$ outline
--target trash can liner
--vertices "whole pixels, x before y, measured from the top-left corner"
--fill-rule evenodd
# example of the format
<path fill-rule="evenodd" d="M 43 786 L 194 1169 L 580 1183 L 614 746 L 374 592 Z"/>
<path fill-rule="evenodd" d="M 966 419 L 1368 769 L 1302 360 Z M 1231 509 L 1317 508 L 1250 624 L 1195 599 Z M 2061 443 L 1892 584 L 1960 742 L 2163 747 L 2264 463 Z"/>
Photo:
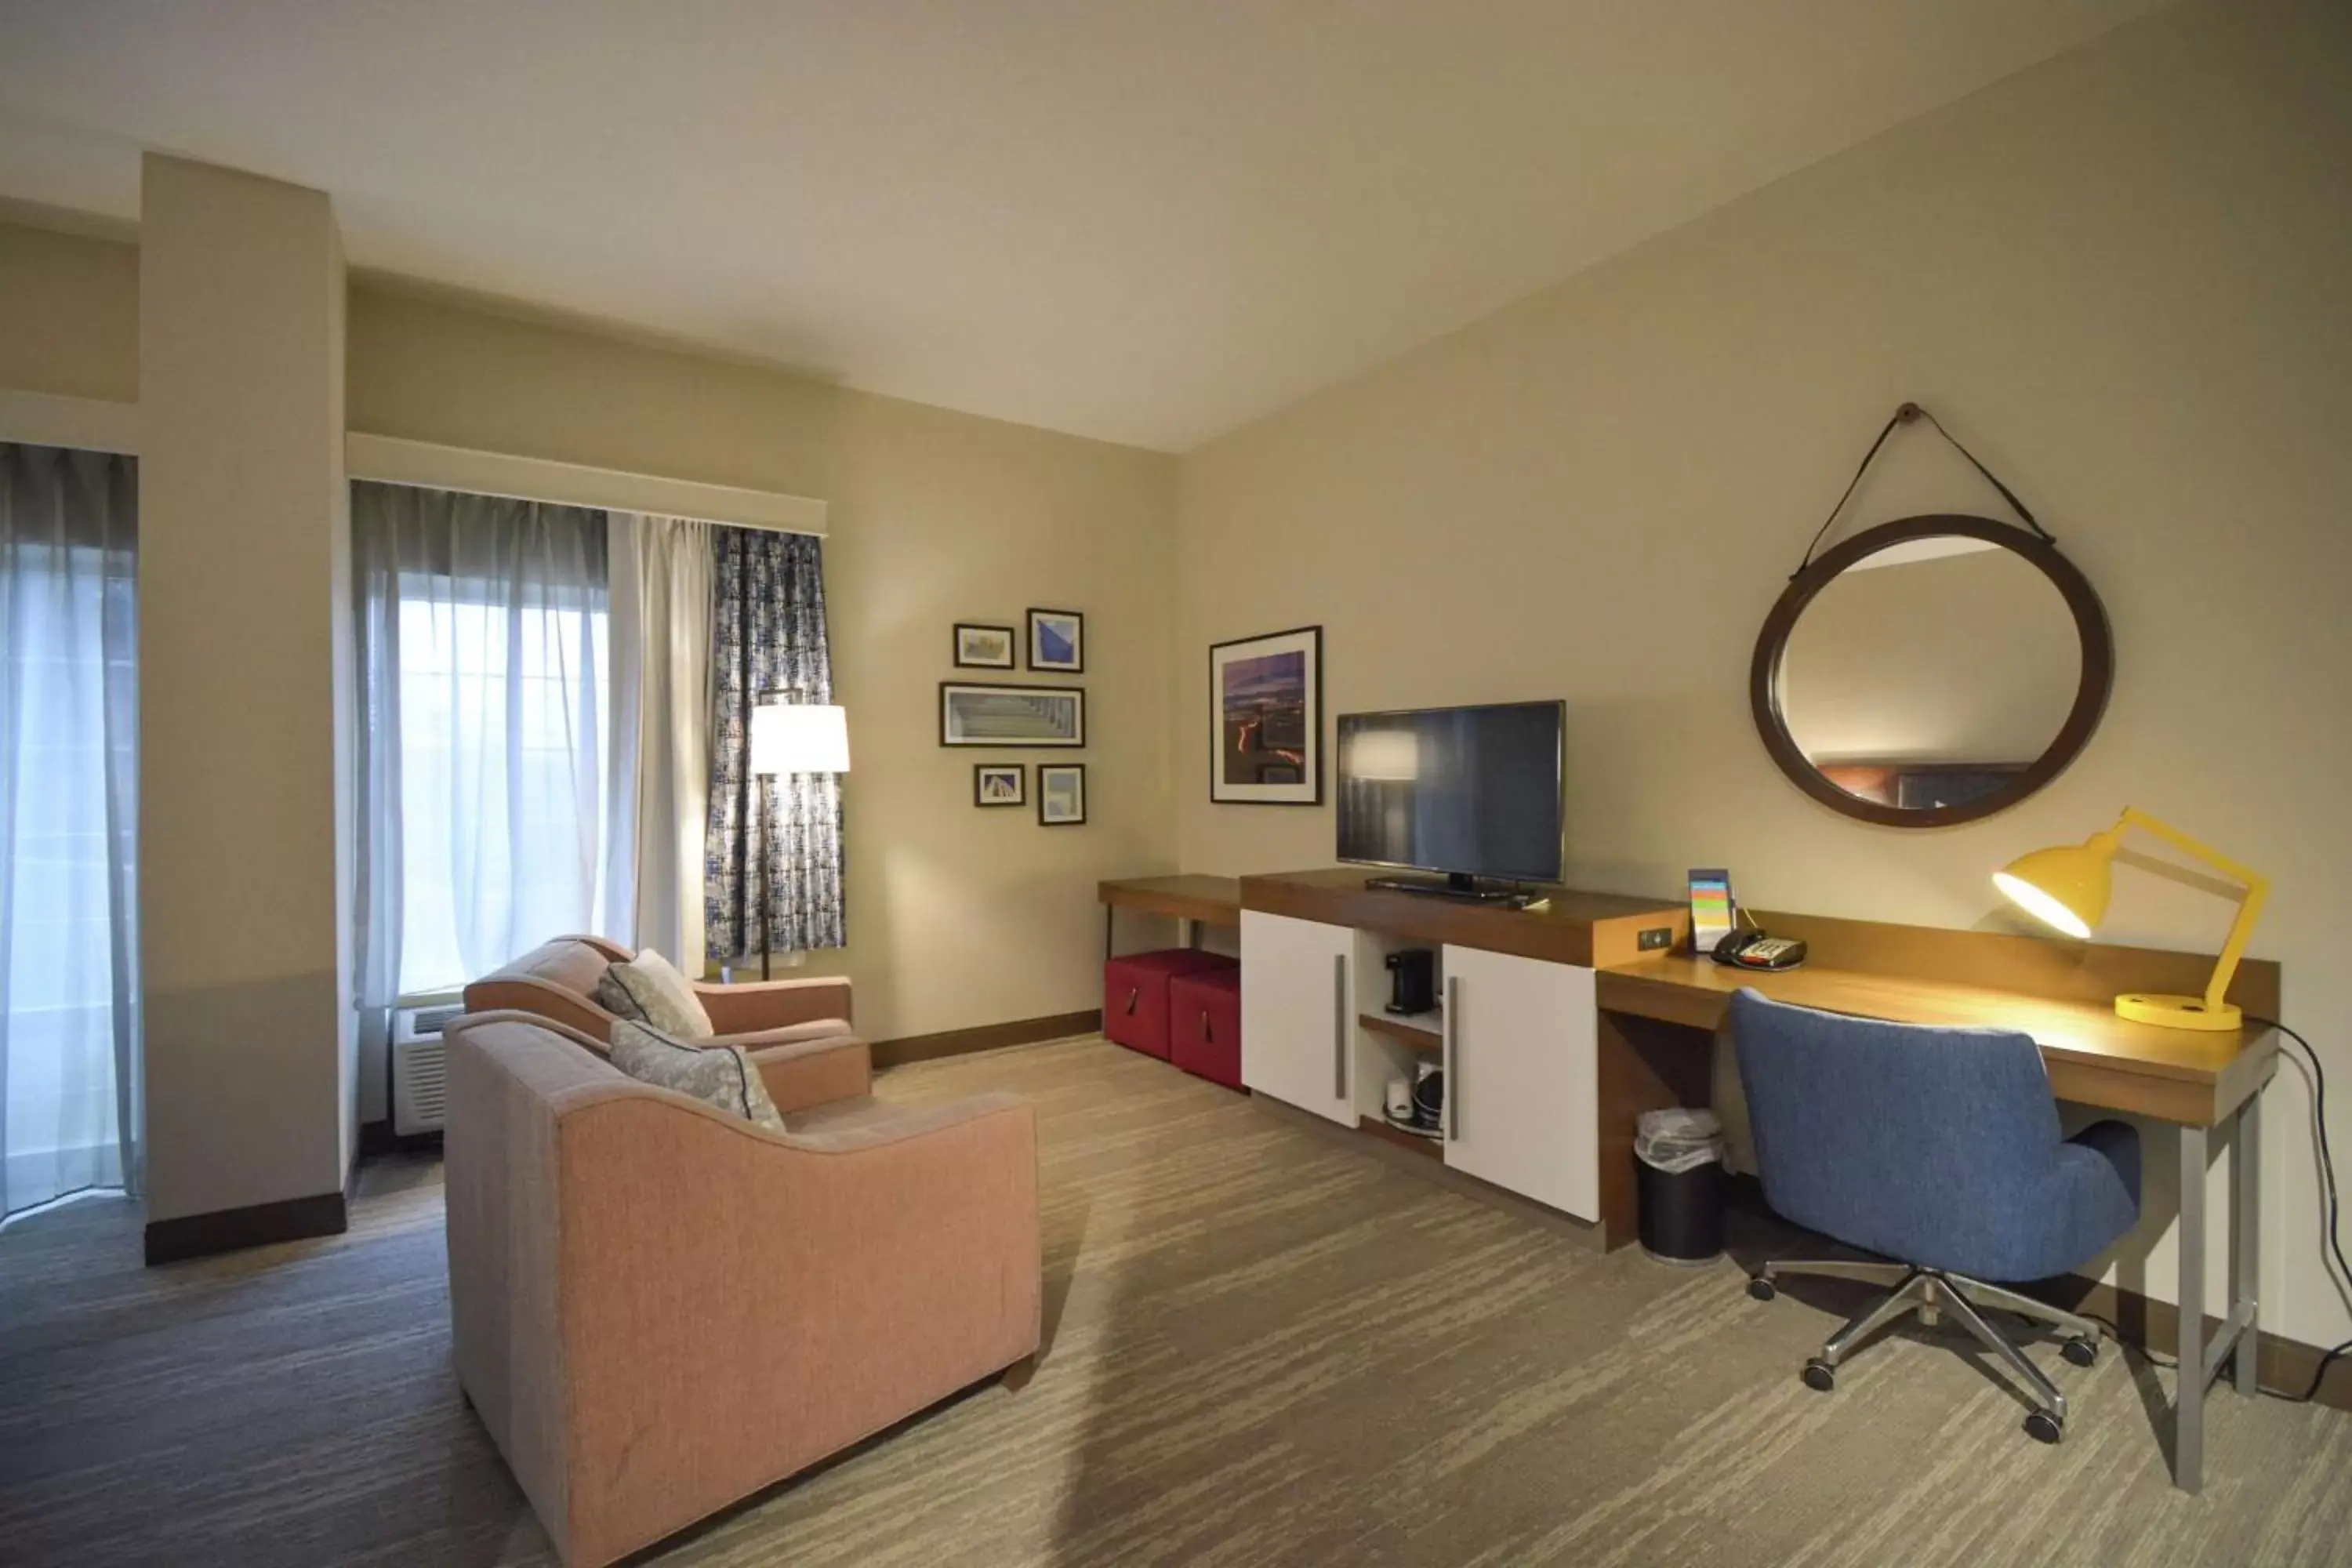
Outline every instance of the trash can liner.
<path fill-rule="evenodd" d="M 1711 1110 L 1677 1107 L 1643 1112 L 1637 1120 L 1636 1156 L 1644 1165 L 1675 1173 L 1724 1159 L 1725 1144 L 1718 1118 Z"/>

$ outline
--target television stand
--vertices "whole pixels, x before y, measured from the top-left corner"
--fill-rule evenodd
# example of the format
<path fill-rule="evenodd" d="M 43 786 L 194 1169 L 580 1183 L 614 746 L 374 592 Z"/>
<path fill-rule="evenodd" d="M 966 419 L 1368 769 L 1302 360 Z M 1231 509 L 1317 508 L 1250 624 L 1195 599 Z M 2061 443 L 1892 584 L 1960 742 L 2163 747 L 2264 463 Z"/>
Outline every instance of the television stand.
<path fill-rule="evenodd" d="M 1522 909 L 1536 901 L 1536 896 L 1518 888 L 1494 884 L 1465 874 L 1449 874 L 1443 881 L 1423 878 L 1383 876 L 1367 878 L 1364 884 L 1368 889 L 1400 892 L 1511 909 Z"/>

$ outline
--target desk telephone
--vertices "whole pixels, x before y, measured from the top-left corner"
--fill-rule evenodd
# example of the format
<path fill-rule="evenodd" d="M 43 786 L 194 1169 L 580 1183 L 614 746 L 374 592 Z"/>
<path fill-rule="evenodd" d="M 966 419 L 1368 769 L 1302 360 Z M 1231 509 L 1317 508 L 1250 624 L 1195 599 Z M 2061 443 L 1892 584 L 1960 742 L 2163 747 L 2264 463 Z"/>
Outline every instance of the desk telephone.
<path fill-rule="evenodd" d="M 1759 930 L 1732 930 L 1715 943 L 1712 955 L 1715 962 L 1727 966 L 1769 971 L 1783 971 L 1802 965 L 1806 956 L 1806 943 L 1801 940 L 1773 937 Z"/>

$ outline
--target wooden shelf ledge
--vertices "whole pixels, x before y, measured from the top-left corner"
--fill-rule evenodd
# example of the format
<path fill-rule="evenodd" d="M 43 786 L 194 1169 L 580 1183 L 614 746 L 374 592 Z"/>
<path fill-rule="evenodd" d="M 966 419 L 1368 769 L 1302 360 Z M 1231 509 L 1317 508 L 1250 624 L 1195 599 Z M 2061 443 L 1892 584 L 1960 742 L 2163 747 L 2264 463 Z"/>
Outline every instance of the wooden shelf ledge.
<path fill-rule="evenodd" d="M 1359 1022 L 1362 1027 L 1402 1041 L 1416 1049 L 1435 1053 L 1442 1051 L 1444 1043 L 1439 1014 L 1433 1013 L 1403 1016 L 1384 1014 L 1359 1013 Z"/>

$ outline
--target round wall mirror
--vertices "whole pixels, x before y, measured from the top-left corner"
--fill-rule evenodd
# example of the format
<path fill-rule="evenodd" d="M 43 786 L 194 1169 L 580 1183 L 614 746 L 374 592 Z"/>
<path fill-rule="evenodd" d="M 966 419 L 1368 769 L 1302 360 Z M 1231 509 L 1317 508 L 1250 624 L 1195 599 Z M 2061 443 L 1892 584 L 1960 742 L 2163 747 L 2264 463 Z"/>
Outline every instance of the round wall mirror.
<path fill-rule="evenodd" d="M 2085 744 L 2104 709 L 2112 681 L 2113 646 L 2100 601 L 2080 571 L 2042 537 L 1997 521 L 1963 515 L 1929 515 L 1881 524 L 1838 544 L 1801 571 L 1777 602 L 1759 637 L 1751 670 L 1751 703 L 1765 745 L 1786 774 L 1814 798 L 1851 816 L 1894 826 L 1938 826 L 1981 818 L 2026 798 L 2063 770 Z"/>

